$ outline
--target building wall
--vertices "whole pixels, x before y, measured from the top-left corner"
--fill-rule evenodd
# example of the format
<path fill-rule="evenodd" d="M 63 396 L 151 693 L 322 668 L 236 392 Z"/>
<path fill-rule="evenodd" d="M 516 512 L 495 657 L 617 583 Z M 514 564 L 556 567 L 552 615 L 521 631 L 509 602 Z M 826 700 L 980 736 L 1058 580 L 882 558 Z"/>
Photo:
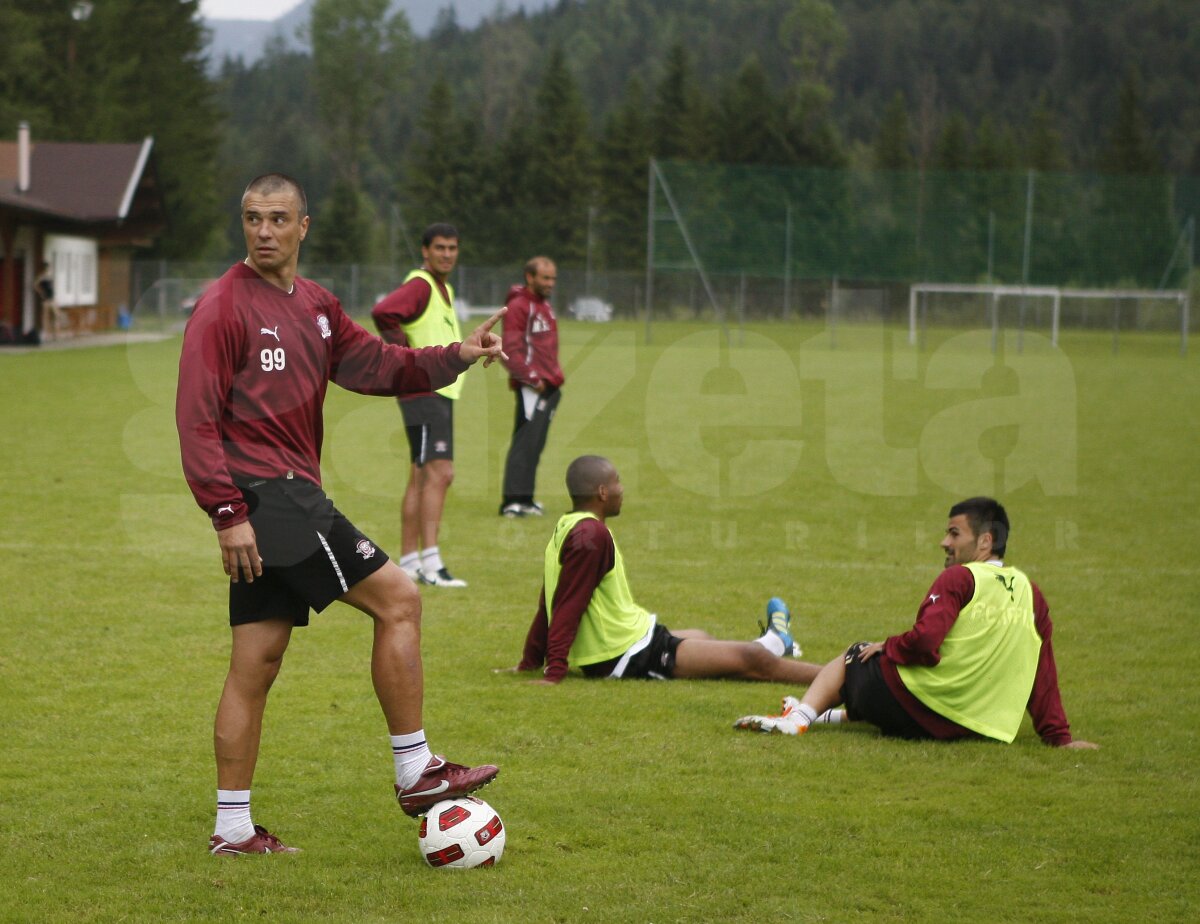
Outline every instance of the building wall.
<path fill-rule="evenodd" d="M 98 259 L 98 301 L 96 314 L 97 330 L 111 329 L 116 326 L 118 314 L 122 308 L 128 312 L 131 289 L 131 250 L 125 247 L 109 247 L 101 246 Z"/>

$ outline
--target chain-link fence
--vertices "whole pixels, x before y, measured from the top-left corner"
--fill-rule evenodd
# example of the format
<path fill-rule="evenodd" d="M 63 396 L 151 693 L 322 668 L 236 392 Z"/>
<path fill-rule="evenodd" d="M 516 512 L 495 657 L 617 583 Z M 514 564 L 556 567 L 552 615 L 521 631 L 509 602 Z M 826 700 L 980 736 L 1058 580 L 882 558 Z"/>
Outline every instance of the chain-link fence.
<path fill-rule="evenodd" d="M 132 326 L 144 330 L 168 330 L 182 327 L 199 296 L 209 284 L 229 269 L 229 262 L 134 261 L 131 274 Z M 369 324 L 369 313 L 374 304 L 401 284 L 410 269 L 376 265 L 308 265 L 301 263 L 300 273 L 331 290 L 351 315 Z M 612 317 L 634 318 L 641 309 L 644 275 L 640 273 L 600 272 L 559 268 L 558 282 L 553 301 L 561 315 L 584 299 L 598 300 L 612 307 Z M 479 267 L 460 264 L 450 276 L 460 310 L 465 314 L 477 314 L 503 306 L 510 286 L 523 283 L 522 267 Z"/>
<path fill-rule="evenodd" d="M 704 320 L 729 326 L 758 320 L 817 320 L 829 323 L 908 323 L 914 284 L 940 283 L 1191 292 L 1195 304 L 1195 218 L 1200 209 L 1200 177 L 940 171 L 875 171 L 754 167 L 651 161 L 646 264 L 618 271 L 560 266 L 554 304 L 564 318 L 585 303 L 602 306 L 588 317 Z M 229 268 L 227 263 L 144 262 L 132 266 L 133 325 L 163 329 L 182 325 L 202 288 Z M 352 315 L 364 322 L 375 302 L 400 284 L 409 269 L 400 265 L 302 265 L 299 271 L 333 291 Z M 1061 322 L 1071 326 L 1163 331 L 1195 328 L 1185 305 L 1150 299 L 1139 305 L 1072 304 L 1063 308 Z M 459 264 L 451 279 L 462 307 L 471 315 L 501 306 L 511 285 L 523 282 L 520 265 L 488 267 Z M 961 293 L 924 301 L 921 308 L 931 323 L 964 324 L 989 312 L 984 296 Z M 1040 325 L 1042 310 L 1037 300 L 1020 302 L 1019 316 Z"/>
<path fill-rule="evenodd" d="M 785 279 L 830 278 L 916 282 L 980 282 L 1081 287 L 1182 288 L 1193 262 L 1195 216 L 1200 212 L 1200 177 L 1120 176 L 1069 173 L 938 171 L 877 171 L 752 167 L 665 161 L 651 163 L 652 204 L 649 261 L 654 270 L 704 269 L 708 274 L 742 274 Z"/>

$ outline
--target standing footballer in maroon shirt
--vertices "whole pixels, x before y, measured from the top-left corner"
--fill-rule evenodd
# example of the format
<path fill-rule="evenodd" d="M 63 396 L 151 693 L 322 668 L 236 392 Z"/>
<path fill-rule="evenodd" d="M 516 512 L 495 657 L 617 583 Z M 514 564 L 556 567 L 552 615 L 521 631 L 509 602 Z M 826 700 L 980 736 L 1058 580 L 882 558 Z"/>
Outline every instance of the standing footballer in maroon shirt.
<path fill-rule="evenodd" d="M 978 726 L 974 730 L 935 710 L 908 688 L 897 667 L 907 665 L 946 671 L 947 638 L 962 616 L 965 627 L 967 656 L 956 655 L 955 677 L 971 694 L 971 702 L 992 702 L 993 689 L 1014 681 L 1000 669 L 1015 662 L 990 656 L 989 639 L 1015 630 L 1020 611 L 1001 611 L 999 616 L 964 613 L 977 599 L 975 571 L 965 566 L 979 562 L 1002 569 L 1010 526 L 1006 510 L 992 498 L 975 496 L 951 507 L 942 546 L 946 565 L 922 601 L 913 628 L 879 643 L 858 642 L 824 666 L 801 700 L 785 696 L 781 716 L 750 715 L 736 721 L 734 728 L 792 735 L 804 734 L 814 722 L 860 720 L 876 725 L 885 735 L 910 739 L 949 740 L 968 737 L 1000 737 L 985 732 L 977 714 L 961 720 Z M 1033 677 L 1025 707 L 1039 736 L 1047 745 L 1094 750 L 1098 745 L 1072 737 L 1059 692 L 1048 605 L 1035 583 L 1027 582 L 1031 591 L 1030 612 L 1038 650 L 1016 656 Z M 840 703 L 847 709 L 829 711 Z"/>
<path fill-rule="evenodd" d="M 502 323 L 502 334 L 510 387 L 515 393 L 514 429 L 506 460 L 500 514 L 509 518 L 543 515 L 543 508 L 535 499 L 536 473 L 551 423 L 561 398 L 564 376 L 558 360 L 558 334 L 556 318 L 549 300 L 556 283 L 556 266 L 548 257 L 539 256 L 529 259 L 524 268 L 525 286 L 511 286 L 506 301 L 507 312 Z"/>
<path fill-rule="evenodd" d="M 499 336 L 490 332 L 500 311 L 460 343 L 419 350 L 385 344 L 349 319 L 332 293 L 297 275 L 300 244 L 309 230 L 306 197 L 298 181 L 278 173 L 253 179 L 242 197 L 242 220 L 248 256 L 212 285 L 198 302 L 186 329 L 180 361 L 176 414 L 184 473 L 197 501 L 213 522 L 230 588 L 231 662 L 216 715 L 217 820 L 208 848 L 215 855 L 296 852 L 251 819 L 250 795 L 267 695 L 279 671 L 294 626 L 308 625 L 309 613 L 341 599 L 373 619 L 372 680 L 391 736 L 398 801 L 407 815 L 421 815 L 439 800 L 474 791 L 497 776 L 495 765 L 467 768 L 430 753 L 422 724 L 423 684 L 419 645 L 421 600 L 409 577 L 334 507 L 321 489 L 319 461 L 323 434 L 322 406 L 329 381 L 364 394 L 396 395 L 445 385 L 482 357 L 485 365 L 503 356 Z"/>

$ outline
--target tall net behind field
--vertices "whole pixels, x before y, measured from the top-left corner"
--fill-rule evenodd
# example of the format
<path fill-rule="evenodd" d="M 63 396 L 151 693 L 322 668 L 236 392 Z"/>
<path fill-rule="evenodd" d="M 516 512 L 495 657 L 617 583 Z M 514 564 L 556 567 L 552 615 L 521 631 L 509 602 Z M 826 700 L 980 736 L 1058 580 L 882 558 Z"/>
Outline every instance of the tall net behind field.
<path fill-rule="evenodd" d="M 658 303 L 658 294 L 670 299 L 672 274 L 707 273 L 711 291 L 733 293 L 743 283 L 727 281 L 745 276 L 776 281 L 779 299 L 805 280 L 840 279 L 847 283 L 976 282 L 1095 288 L 1184 288 L 1193 259 L 1194 236 L 1184 236 L 1190 220 L 1200 211 L 1200 177 L 1120 177 L 1073 173 L 934 171 L 915 172 L 750 167 L 666 161 L 651 164 L 649 276 L 653 275 L 654 312 L 676 306 Z M 715 299 L 733 304 L 732 294 Z"/>

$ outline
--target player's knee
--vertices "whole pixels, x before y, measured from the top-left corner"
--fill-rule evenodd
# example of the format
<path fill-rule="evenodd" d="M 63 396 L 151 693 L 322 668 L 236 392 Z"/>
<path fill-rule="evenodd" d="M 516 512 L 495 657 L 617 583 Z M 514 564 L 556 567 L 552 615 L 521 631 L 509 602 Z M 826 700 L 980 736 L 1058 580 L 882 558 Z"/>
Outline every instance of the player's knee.
<path fill-rule="evenodd" d="M 283 652 L 273 653 L 265 652 L 256 656 L 236 656 L 231 661 L 227 685 L 232 692 L 244 697 L 264 696 L 271 688 L 281 670 L 283 659 Z"/>
<path fill-rule="evenodd" d="M 421 598 L 415 584 L 401 573 L 394 576 L 378 604 L 370 611 L 370 615 L 378 622 L 385 626 L 394 626 L 410 623 L 419 624 L 421 616 Z"/>
<path fill-rule="evenodd" d="M 279 675 L 282 667 L 283 659 L 283 654 L 280 653 L 276 656 L 270 657 L 264 661 L 260 675 L 264 683 L 268 691 Z"/>
<path fill-rule="evenodd" d="M 444 460 L 438 462 L 432 469 L 429 476 L 444 489 L 448 489 L 453 482 L 455 475 L 453 464 L 450 460 Z"/>
<path fill-rule="evenodd" d="M 749 679 L 767 679 L 771 676 L 778 657 L 757 642 L 746 642 L 742 650 L 745 674 Z"/>

